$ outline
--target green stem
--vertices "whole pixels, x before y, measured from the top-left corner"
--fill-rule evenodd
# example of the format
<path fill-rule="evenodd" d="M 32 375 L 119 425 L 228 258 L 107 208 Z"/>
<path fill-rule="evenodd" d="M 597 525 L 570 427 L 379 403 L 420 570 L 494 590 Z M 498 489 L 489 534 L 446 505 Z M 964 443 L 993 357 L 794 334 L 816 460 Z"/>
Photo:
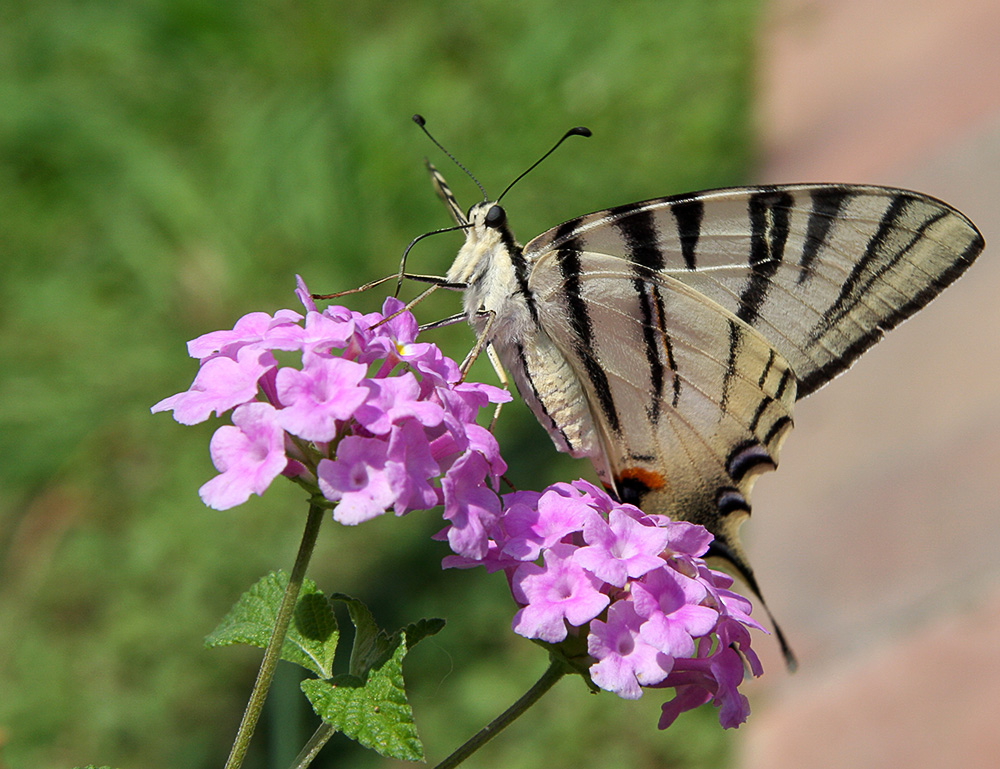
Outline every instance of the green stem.
<path fill-rule="evenodd" d="M 311 763 L 320 750 L 337 730 L 332 725 L 325 723 L 321 723 L 320 725 L 292 763 L 291 769 L 306 769 Z"/>
<path fill-rule="evenodd" d="M 553 659 L 550 665 L 537 682 L 515 703 L 438 765 L 434 769 L 452 769 L 460 764 L 477 750 L 498 734 L 544 695 L 567 671 L 565 664 Z"/>
<path fill-rule="evenodd" d="M 264 654 L 260 669 L 228 759 L 224 769 L 239 769 L 243 762 L 270 686 L 303 581 L 306 570 L 315 546 L 320 525 L 324 516 L 324 508 L 311 503 L 299 550 L 279 608 L 272 633 Z"/>

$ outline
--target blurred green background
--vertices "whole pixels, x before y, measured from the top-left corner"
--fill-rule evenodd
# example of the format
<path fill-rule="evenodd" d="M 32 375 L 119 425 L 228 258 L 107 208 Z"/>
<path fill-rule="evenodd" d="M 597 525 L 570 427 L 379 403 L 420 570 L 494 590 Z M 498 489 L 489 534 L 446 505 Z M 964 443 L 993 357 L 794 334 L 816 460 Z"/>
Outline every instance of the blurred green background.
<path fill-rule="evenodd" d="M 195 490 L 213 474 L 206 447 L 215 423 L 185 429 L 148 406 L 188 385 L 196 370 L 183 343 L 252 311 L 294 307 L 293 275 L 300 272 L 315 292 L 341 290 L 393 271 L 409 239 L 450 222 L 425 178 L 425 155 L 445 171 L 464 206 L 479 195 L 408 120 L 418 110 L 436 135 L 495 195 L 569 127 L 584 123 L 595 137 L 568 143 L 504 200 L 521 242 L 573 215 L 632 200 L 748 181 L 753 151 L 751 108 L 757 0 L 598 1 L 276 2 L 5 0 L 0 6 L 0 742 L 0 769 L 67 767 L 92 763 L 122 767 L 221 767 L 260 659 L 254 649 L 203 650 L 201 641 L 240 593 L 266 571 L 291 566 L 307 507 L 298 489 L 279 482 L 262 498 L 221 514 L 202 507 Z M 309 575 L 323 588 L 356 594 L 391 628 L 423 616 L 446 616 L 449 625 L 406 660 L 412 701 L 430 761 L 438 761 L 521 694 L 545 668 L 544 653 L 509 631 L 512 606 L 503 580 L 476 572 L 440 571 L 444 547 L 428 540 L 441 518 L 427 513 L 378 520 L 352 530 L 327 523 Z M 657 733 L 658 698 L 628 704 L 610 695 L 590 696 L 579 680 L 568 680 L 467 766 L 724 766 L 728 744 L 710 707 L 686 716 L 667 732 Z M 505 408 L 498 433 L 515 485 L 528 488 L 578 476 L 587 469 L 557 455 L 521 404 Z M 316 725 L 291 670 L 284 670 L 246 767 L 282 767 Z M 412 252 L 411 270 L 442 274 L 462 239 L 453 234 L 427 239 Z M 335 737 L 313 766 L 389 766 Z M 467 328 L 434 332 L 447 353 L 460 359 L 474 339 Z M 449 294 L 420 308 L 424 322 L 458 311 L 460 298 Z M 365 311 L 381 304 L 377 292 L 351 303 Z"/>

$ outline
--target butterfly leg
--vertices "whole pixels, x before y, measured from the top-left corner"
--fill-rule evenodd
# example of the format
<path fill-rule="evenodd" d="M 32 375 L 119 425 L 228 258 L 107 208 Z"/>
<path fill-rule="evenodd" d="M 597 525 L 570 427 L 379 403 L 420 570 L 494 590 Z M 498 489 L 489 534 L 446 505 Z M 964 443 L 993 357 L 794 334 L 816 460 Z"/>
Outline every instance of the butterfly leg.
<path fill-rule="evenodd" d="M 428 278 L 439 282 L 434 282 L 430 287 L 411 300 L 403 307 L 377 323 L 372 327 L 376 327 L 393 319 L 403 313 L 411 310 L 433 292 L 440 288 L 464 288 L 464 284 L 453 284 L 438 278 L 432 278 L 432 276 L 409 276 L 415 279 Z M 420 328 L 425 328 L 442 327 L 465 319 L 465 314 L 458 314 Z"/>
<path fill-rule="evenodd" d="M 401 278 L 398 274 L 388 276 L 371 281 L 359 287 L 337 292 L 325 294 L 310 294 L 314 300 L 328 300 L 366 291 L 393 280 Z M 452 290 L 462 290 L 466 288 L 465 284 L 448 282 L 444 277 L 439 276 L 404 273 L 402 278 L 414 281 L 433 284 L 433 288 L 444 288 Z"/>
<path fill-rule="evenodd" d="M 488 331 L 494 313 L 482 311 L 476 315 L 487 318 L 487 324 L 474 347 L 466 357 L 460 368 L 463 378 L 484 347 L 492 366 L 503 388 L 509 391 L 509 381 L 498 354 L 492 343 L 484 343 L 485 336 Z M 420 331 L 444 327 L 468 320 L 464 312 L 440 320 L 420 326 Z M 491 433 L 496 423 L 503 404 L 497 403 L 489 427 Z"/>
<path fill-rule="evenodd" d="M 508 378 L 500 360 L 499 356 L 491 342 L 486 347 L 487 356 L 504 390 L 510 390 Z M 489 427 L 490 432 L 492 433 L 501 411 L 503 403 L 497 403 Z"/>
<path fill-rule="evenodd" d="M 422 332 L 445 327 L 466 321 L 467 317 L 465 313 L 459 313 L 430 323 L 419 325 L 419 331 Z"/>
<path fill-rule="evenodd" d="M 435 283 L 411 300 L 401 308 L 395 312 L 384 318 L 372 327 L 377 327 L 395 318 L 405 312 L 409 311 L 428 296 L 438 289 L 441 285 Z"/>
<path fill-rule="evenodd" d="M 358 287 L 343 291 L 326 294 L 311 294 L 311 298 L 315 300 L 326 300 L 333 299 L 352 294 L 359 293 L 369 290 L 398 277 L 396 273 L 370 282 Z"/>
<path fill-rule="evenodd" d="M 485 346 L 489 344 L 487 341 L 491 328 L 496 317 L 496 313 L 491 310 L 479 310 L 476 314 L 476 318 L 486 318 L 485 323 L 480 331 L 475 344 L 459 367 L 463 381 L 470 367 L 478 357 Z"/>

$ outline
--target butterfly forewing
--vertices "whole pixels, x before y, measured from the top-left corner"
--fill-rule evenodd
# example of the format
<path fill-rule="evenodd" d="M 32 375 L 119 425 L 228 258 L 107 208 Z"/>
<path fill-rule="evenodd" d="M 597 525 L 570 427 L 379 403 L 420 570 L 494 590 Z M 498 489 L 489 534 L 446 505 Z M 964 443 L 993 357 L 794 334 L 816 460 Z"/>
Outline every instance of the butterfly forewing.
<path fill-rule="evenodd" d="M 940 201 L 912 192 L 879 187 L 835 185 L 792 185 L 721 190 L 653 200 L 582 216 L 545 233 L 525 246 L 525 256 L 530 260 L 569 241 L 588 251 L 612 255 L 654 271 L 664 271 L 716 302 L 759 331 L 788 360 L 799 382 L 799 398 L 814 391 L 845 369 L 887 331 L 918 310 L 963 273 L 983 248 L 983 238 L 966 217 Z"/>

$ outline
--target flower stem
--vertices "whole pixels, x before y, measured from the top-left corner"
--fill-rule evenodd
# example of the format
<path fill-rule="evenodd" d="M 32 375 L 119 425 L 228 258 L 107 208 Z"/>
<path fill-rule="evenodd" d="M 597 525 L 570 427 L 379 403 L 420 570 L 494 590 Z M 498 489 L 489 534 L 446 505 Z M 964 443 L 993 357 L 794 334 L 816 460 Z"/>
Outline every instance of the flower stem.
<path fill-rule="evenodd" d="M 291 769 L 304 769 L 309 766 L 320 750 L 333 735 L 337 729 L 331 725 L 326 723 L 322 723 L 303 748 L 291 765 Z"/>
<path fill-rule="evenodd" d="M 460 764 L 499 733 L 536 702 L 568 671 L 563 662 L 553 659 L 547 669 L 539 679 L 528 691 L 503 713 L 486 726 L 438 765 L 434 769 L 452 769 Z"/>
<path fill-rule="evenodd" d="M 311 503 L 305 528 L 293 568 L 280 605 L 270 639 L 266 648 L 259 672 L 228 759 L 224 769 L 238 769 L 242 764 L 270 687 L 307 567 L 315 546 L 320 525 L 324 516 L 324 507 Z"/>

